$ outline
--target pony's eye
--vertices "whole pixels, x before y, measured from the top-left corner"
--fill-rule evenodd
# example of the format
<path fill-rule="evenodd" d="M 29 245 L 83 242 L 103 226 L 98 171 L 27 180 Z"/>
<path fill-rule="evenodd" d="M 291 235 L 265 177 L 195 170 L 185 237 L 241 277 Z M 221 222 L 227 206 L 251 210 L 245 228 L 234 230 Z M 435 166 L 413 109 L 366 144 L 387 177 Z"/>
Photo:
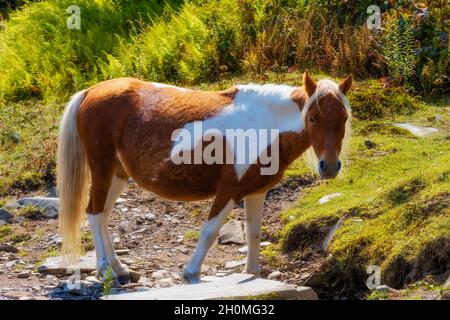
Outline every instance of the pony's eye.
<path fill-rule="evenodd" d="M 315 122 L 315 118 L 312 116 L 309 118 L 310 122 L 314 123 Z"/>

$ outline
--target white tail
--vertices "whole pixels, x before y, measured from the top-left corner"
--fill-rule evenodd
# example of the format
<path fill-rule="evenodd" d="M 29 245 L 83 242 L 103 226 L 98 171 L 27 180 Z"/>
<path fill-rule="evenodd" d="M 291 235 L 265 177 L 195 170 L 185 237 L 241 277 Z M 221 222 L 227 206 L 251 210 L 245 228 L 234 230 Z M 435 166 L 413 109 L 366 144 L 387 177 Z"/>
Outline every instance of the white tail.
<path fill-rule="evenodd" d="M 82 144 L 79 137 L 77 125 L 77 114 L 80 106 L 85 96 L 85 92 L 81 91 L 73 95 L 64 113 L 61 123 L 59 137 L 57 167 L 57 184 L 60 197 L 59 210 L 59 228 L 63 239 L 62 248 L 63 253 L 70 263 L 74 263 L 78 259 L 81 250 L 82 226 L 85 220 L 85 211 L 87 204 L 88 197 L 87 191 L 89 175 L 89 170 Z"/>

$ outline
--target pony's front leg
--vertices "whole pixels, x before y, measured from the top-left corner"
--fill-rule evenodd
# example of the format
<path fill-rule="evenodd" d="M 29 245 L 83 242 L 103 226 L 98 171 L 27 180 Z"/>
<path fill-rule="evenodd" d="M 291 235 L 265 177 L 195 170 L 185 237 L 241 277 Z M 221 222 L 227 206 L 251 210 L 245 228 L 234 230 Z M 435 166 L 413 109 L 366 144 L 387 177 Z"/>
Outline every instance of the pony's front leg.
<path fill-rule="evenodd" d="M 249 195 L 245 197 L 245 205 L 246 227 L 246 234 L 248 245 L 248 251 L 246 269 L 246 273 L 253 274 L 259 277 L 260 275 L 260 271 L 259 258 L 260 250 L 261 230 L 262 212 L 265 199 L 266 193 L 262 193 L 256 194 Z"/>
<path fill-rule="evenodd" d="M 217 196 L 211 209 L 208 219 L 204 224 L 202 228 L 197 246 L 194 254 L 184 270 L 182 274 L 183 278 L 187 283 L 191 284 L 200 283 L 200 277 L 201 267 L 204 260 L 209 249 L 217 237 L 218 233 L 226 218 L 233 208 L 236 203 L 231 199 L 227 199 Z"/>

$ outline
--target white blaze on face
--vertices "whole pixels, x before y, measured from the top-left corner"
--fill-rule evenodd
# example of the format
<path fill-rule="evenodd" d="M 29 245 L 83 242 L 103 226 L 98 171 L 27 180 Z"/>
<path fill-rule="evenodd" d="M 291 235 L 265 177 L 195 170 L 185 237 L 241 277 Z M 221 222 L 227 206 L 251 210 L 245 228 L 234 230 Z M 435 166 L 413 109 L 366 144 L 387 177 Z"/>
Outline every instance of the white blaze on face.
<path fill-rule="evenodd" d="M 265 153 L 264 164 L 267 164 L 267 148 L 271 145 L 278 147 L 277 143 L 279 134 L 286 132 L 300 132 L 304 126 L 299 106 L 290 98 L 295 87 L 280 85 L 243 85 L 237 86 L 238 90 L 232 104 L 226 107 L 217 115 L 202 121 L 188 123 L 178 132 L 172 135 L 173 146 L 172 155 L 193 150 L 203 141 L 210 141 L 210 138 L 205 139 L 205 133 L 213 131 L 215 136 L 219 133 L 226 138 L 228 145 L 234 148 L 234 166 L 239 179 L 243 176 L 250 166 Z M 277 166 L 274 173 L 269 170 L 265 174 L 275 174 L 278 170 L 278 159 L 271 159 Z M 271 158 L 278 157 L 277 149 L 271 154 Z M 201 159 L 195 159 L 194 163 L 208 163 Z"/>

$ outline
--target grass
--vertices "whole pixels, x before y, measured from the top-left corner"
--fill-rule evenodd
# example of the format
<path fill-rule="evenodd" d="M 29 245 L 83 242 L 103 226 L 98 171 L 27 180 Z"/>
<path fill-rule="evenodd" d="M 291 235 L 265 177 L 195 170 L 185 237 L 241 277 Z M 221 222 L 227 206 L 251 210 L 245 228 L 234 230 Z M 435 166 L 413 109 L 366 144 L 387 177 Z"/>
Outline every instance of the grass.
<path fill-rule="evenodd" d="M 330 278 L 341 278 L 341 283 L 336 287 L 348 289 L 346 293 L 364 290 L 364 282 L 367 277 L 364 271 L 367 265 L 373 264 L 381 266 L 383 283 L 399 288 L 409 281 L 418 279 L 428 273 L 443 274 L 446 270 L 446 262 L 450 257 L 450 180 L 450 151 L 448 146 L 449 128 L 449 108 L 428 105 L 412 99 L 414 106 L 409 113 L 395 112 L 394 119 L 387 113 L 378 120 L 381 125 L 367 131 L 367 123 L 358 119 L 354 120 L 354 132 L 344 173 L 335 180 L 322 181 L 307 190 L 297 204 L 282 214 L 283 219 L 288 222 L 280 234 L 283 251 L 294 251 L 316 245 L 323 239 L 323 232 L 345 214 L 349 216 L 336 234 L 329 251 L 332 255 L 326 274 Z M 385 130 L 395 121 L 406 121 L 439 128 L 439 133 L 425 138 L 416 138 L 403 131 Z M 342 195 L 322 205 L 318 202 L 321 197 L 339 191 Z M 305 174 L 304 163 L 298 163 L 290 169 L 290 174 Z M 375 143 L 376 147 L 368 149 L 364 142 L 365 138 Z M 444 121 L 434 122 L 435 114 L 441 115 Z M 353 283 L 343 283 L 353 277 Z"/>
<path fill-rule="evenodd" d="M 187 230 L 184 235 L 184 239 L 190 241 L 188 240 L 197 241 L 199 238 L 199 231 L 195 230 Z"/>

